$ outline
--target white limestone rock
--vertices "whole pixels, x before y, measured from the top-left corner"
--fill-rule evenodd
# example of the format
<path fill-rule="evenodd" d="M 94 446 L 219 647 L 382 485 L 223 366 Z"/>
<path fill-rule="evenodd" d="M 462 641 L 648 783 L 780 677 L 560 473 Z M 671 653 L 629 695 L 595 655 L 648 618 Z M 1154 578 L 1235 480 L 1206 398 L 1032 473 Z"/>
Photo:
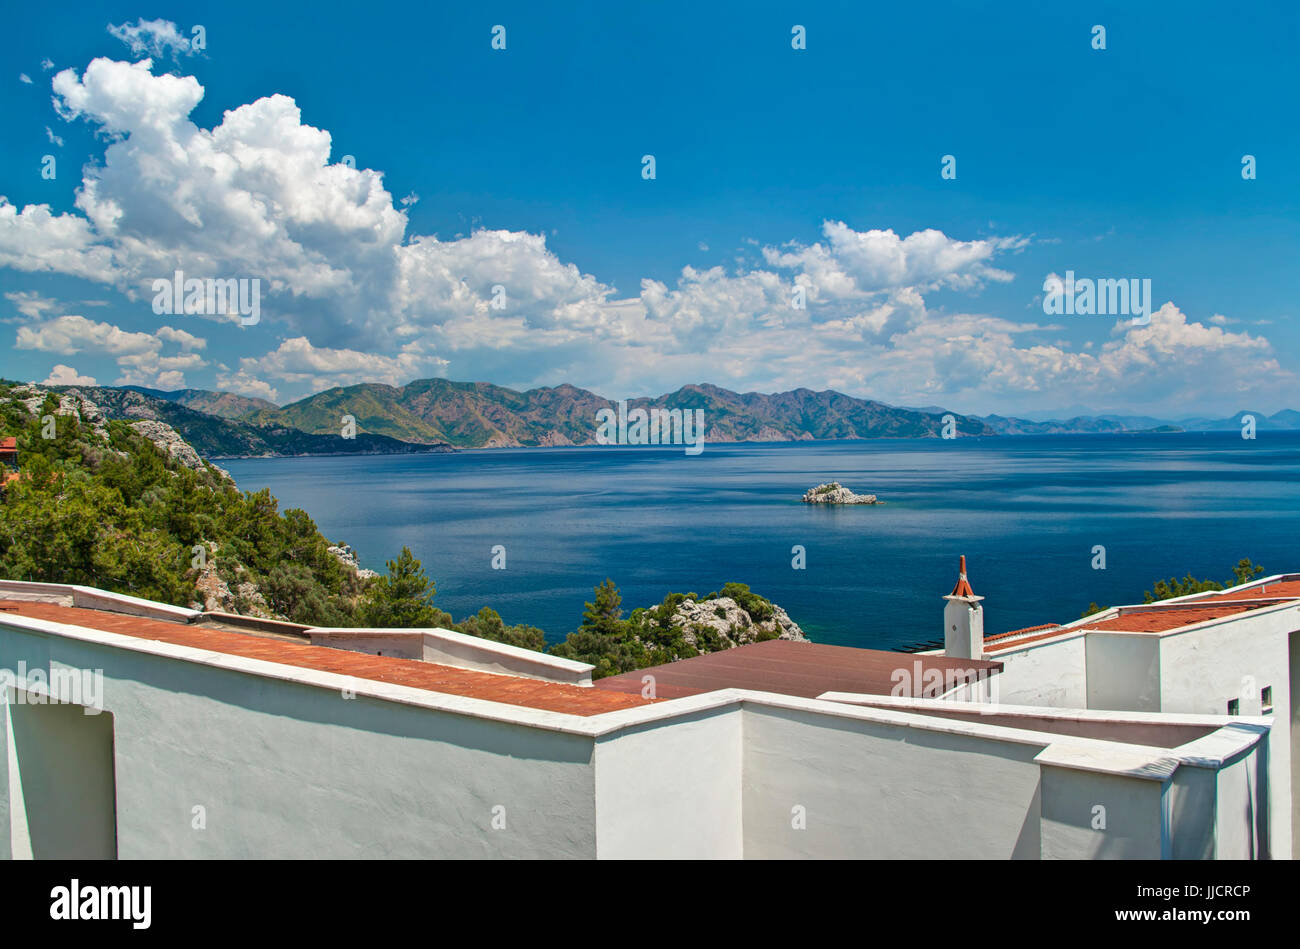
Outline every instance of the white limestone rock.
<path fill-rule="evenodd" d="M 369 569 L 360 567 L 355 550 L 347 544 L 328 547 L 327 551 L 343 565 L 351 569 L 362 579 L 370 579 L 378 576 L 377 572 Z"/>
<path fill-rule="evenodd" d="M 132 429 L 150 441 L 161 451 L 175 460 L 184 467 L 191 470 L 200 471 L 206 470 L 206 465 L 193 447 L 180 436 L 169 424 L 153 420 L 141 420 L 129 424 Z"/>
<path fill-rule="evenodd" d="M 782 608 L 773 604 L 773 617 L 758 622 L 731 597 L 718 597 L 700 601 L 688 599 L 682 601 L 669 621 L 671 625 L 683 627 L 683 640 L 696 647 L 699 627 L 710 629 L 727 643 L 729 648 L 771 638 L 807 642 L 807 637 Z"/>
<path fill-rule="evenodd" d="M 104 441 L 108 441 L 107 418 L 96 404 L 88 399 L 78 390 L 74 388 L 57 395 L 59 403 L 54 413 L 56 417 L 74 417 L 81 424 L 89 427 L 97 437 Z M 49 392 L 33 384 L 13 386 L 11 392 L 19 403 L 23 405 L 31 415 L 35 416 L 39 414 Z"/>
<path fill-rule="evenodd" d="M 805 492 L 802 498 L 803 503 L 824 504 L 882 504 L 874 494 L 859 495 L 837 482 L 829 482 L 817 486 Z"/>

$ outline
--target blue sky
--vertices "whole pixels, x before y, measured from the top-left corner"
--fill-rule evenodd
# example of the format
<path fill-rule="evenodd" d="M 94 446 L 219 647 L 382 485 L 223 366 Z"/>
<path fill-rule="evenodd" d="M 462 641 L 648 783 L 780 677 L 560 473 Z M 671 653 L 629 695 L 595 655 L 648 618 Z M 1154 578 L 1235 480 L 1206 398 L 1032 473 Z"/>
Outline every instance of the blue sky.
<path fill-rule="evenodd" d="M 763 391 L 828 387 L 893 403 L 1022 414 L 1072 408 L 1172 416 L 1300 407 L 1295 99 L 1297 14 L 1282 3 L 1226 15 L 1213 4 L 979 4 L 662 4 L 318 5 L 297 14 L 239 2 L 156 6 L 71 4 L 13 9 L 0 90 L 7 144 L 0 156 L 0 373 L 10 378 L 221 388 L 285 402 L 333 385 L 439 376 L 522 387 L 573 382 L 613 397 L 666 392 L 690 381 Z M 1041 302 L 1045 277 L 1070 271 L 1084 278 L 1150 278 L 1155 306 L 1149 326 L 1105 316 L 1046 316 Z M 261 321 L 248 327 L 218 314 L 156 315 L 151 284 L 180 267 L 189 277 L 261 279 Z M 183 49 L 196 24 L 207 34 L 204 51 Z M 942 155 L 956 157 L 956 179 L 940 178 Z M 1256 156 L 1258 178 L 1242 180 L 1244 154 Z M 791 49 L 793 25 L 806 27 L 807 49 Z M 655 155 L 656 179 L 642 179 L 642 155 Z M 490 48 L 495 24 L 506 27 L 506 50 Z M 1091 48 L 1095 24 L 1106 27 L 1106 50 Z M 807 307 L 791 307 L 793 287 L 804 286 Z M 45 155 L 56 160 L 55 179 L 41 177 Z"/>

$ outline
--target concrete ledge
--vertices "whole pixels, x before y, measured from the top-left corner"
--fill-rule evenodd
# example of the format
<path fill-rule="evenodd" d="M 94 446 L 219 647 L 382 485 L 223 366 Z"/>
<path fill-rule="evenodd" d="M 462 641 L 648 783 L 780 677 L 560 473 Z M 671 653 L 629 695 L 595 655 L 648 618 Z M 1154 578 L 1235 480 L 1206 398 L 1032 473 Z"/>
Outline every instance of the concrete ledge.
<path fill-rule="evenodd" d="M 279 620 L 274 620 L 238 614 L 233 614 L 217 611 L 204 611 L 197 620 L 203 626 L 205 621 L 210 620 L 221 625 L 306 638 L 304 634 L 310 628 L 306 625 Z"/>
<path fill-rule="evenodd" d="M 913 698 L 862 693 L 828 692 L 820 695 L 819 699 L 850 704 L 896 708 L 903 710 L 910 708 L 943 711 L 968 711 L 973 715 L 1010 715 L 1058 719 L 1066 721 L 1097 721 L 1102 722 L 1185 725 L 1219 728 L 1230 722 L 1244 721 L 1252 725 L 1267 724 L 1268 716 L 1238 716 L 1230 719 L 1226 716 L 1201 713 L 1149 712 L 1122 710 L 1104 710 L 1047 706 L 1021 705 L 990 702 L 986 703 L 936 698 Z"/>
<path fill-rule="evenodd" d="M 559 683 L 591 687 L 593 666 L 440 628 L 411 629 L 399 628 L 380 629 L 310 628 L 306 630 L 313 644 L 383 655 L 392 655 L 478 671 L 525 677 Z"/>
<path fill-rule="evenodd" d="M 175 622 L 190 623 L 201 615 L 200 611 L 158 603 L 141 598 L 108 592 L 89 587 L 75 586 L 73 597 L 74 606 L 115 612 Z"/>
<path fill-rule="evenodd" d="M 73 585 L 8 580 L 0 580 L 0 598 L 36 602 L 45 602 L 63 606 L 73 606 L 74 589 Z"/>
<path fill-rule="evenodd" d="M 1234 720 L 1231 723 L 1196 741 L 1188 743 L 1175 749 L 1181 764 L 1191 767 L 1219 770 L 1227 766 L 1258 745 L 1261 739 L 1269 735 L 1271 724 Z"/>
<path fill-rule="evenodd" d="M 87 586 L 6 580 L 0 580 L 0 598 L 27 599 L 139 616 L 173 622 L 188 623 L 201 615 L 198 611 L 177 607 L 127 595 L 109 592 Z"/>
<path fill-rule="evenodd" d="M 1139 746 L 1122 746 L 1106 749 L 1099 749 L 1092 745 L 1063 743 L 1051 744 L 1033 759 L 1040 765 L 1161 782 L 1167 781 L 1179 767 L 1179 759 L 1163 754 L 1152 754 Z"/>

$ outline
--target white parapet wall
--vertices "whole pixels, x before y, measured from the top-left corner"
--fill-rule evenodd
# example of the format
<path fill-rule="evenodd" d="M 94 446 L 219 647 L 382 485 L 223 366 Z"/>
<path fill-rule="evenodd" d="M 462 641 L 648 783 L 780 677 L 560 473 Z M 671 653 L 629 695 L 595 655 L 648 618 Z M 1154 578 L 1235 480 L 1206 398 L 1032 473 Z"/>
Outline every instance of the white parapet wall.
<path fill-rule="evenodd" d="M 1285 729 L 1274 735 L 1272 717 L 1064 709 L 827 692 L 822 699 L 850 704 L 918 712 L 948 720 L 977 721 L 1049 736 L 1054 743 L 1035 759 L 1044 770 L 1043 818 L 1054 826 L 1043 834 L 1044 857 L 1067 854 L 1082 858 L 1131 857 L 1135 849 L 1150 850 L 1150 839 L 1131 825 L 1131 814 L 1150 807 L 1152 789 L 1126 784 L 1124 779 L 1159 780 L 1157 801 L 1164 810 L 1151 811 L 1164 825 L 1162 847 L 1147 856 L 1180 859 L 1290 858 L 1292 851 L 1286 807 L 1290 794 L 1290 760 L 1274 751 L 1290 742 Z M 1085 811 L 1077 808 L 1070 795 L 1089 786 L 1096 798 Z M 1116 801 L 1120 802 L 1119 824 L 1113 822 Z M 1101 788 L 1112 788 L 1114 793 L 1101 797 Z M 1096 824 L 1110 832 L 1098 835 Z"/>
<path fill-rule="evenodd" d="M 440 628 L 407 629 L 403 628 L 368 629 L 342 628 L 311 628 L 305 631 L 313 644 L 373 654 L 415 659 L 485 672 L 512 675 L 583 686 L 592 686 L 591 665 Z"/>
<path fill-rule="evenodd" d="M 78 585 L 6 580 L 0 580 L 0 599 L 26 600 L 114 612 L 183 623 L 191 622 L 202 615 L 199 611 Z"/>

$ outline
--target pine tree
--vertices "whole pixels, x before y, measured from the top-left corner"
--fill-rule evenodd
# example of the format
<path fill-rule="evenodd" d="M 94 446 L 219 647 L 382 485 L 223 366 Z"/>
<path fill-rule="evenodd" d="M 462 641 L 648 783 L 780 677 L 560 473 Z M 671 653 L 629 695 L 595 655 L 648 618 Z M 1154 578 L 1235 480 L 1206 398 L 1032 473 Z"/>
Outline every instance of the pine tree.
<path fill-rule="evenodd" d="M 374 628 L 427 628 L 437 626 L 445 614 L 432 604 L 436 589 L 434 583 L 426 574 L 420 561 L 416 559 L 408 547 L 403 546 L 398 558 L 387 562 L 387 574 L 376 578 L 368 590 L 361 606 L 361 616 L 365 625 Z"/>

